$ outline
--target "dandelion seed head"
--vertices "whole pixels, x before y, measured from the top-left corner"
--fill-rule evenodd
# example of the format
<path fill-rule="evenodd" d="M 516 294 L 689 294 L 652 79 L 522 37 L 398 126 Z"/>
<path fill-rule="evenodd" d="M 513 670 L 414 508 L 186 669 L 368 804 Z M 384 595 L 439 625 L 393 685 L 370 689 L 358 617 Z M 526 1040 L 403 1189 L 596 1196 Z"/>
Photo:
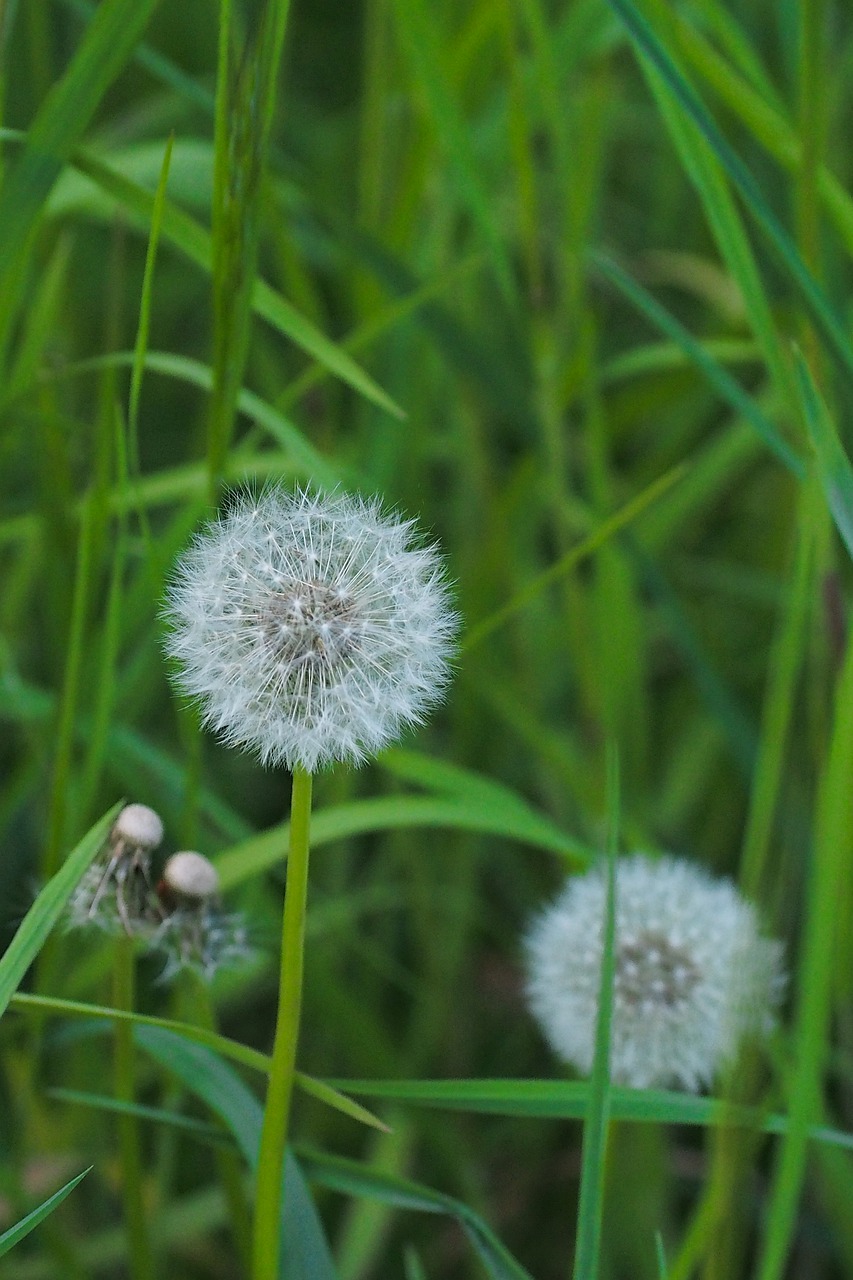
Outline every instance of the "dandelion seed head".
<path fill-rule="evenodd" d="M 379 502 L 341 493 L 317 494 L 272 489 L 259 496 L 238 496 L 226 515 L 203 530 L 179 562 L 167 598 L 167 652 L 177 661 L 179 687 L 200 700 L 207 723 L 230 743 L 257 751 L 263 763 L 311 770 L 338 760 L 359 763 L 422 719 L 443 697 L 449 674 L 449 658 L 458 626 L 437 549 L 416 544 L 412 523 L 382 512 Z"/>
<path fill-rule="evenodd" d="M 709 1084 L 721 1068 L 733 1061 L 744 1036 L 769 1032 L 783 989 L 781 946 L 760 934 L 755 910 L 729 881 L 714 880 L 704 870 L 684 860 L 634 854 L 618 861 L 616 872 L 615 964 L 611 1040 L 611 1074 L 614 1082 L 640 1088 L 677 1087 L 693 1091 Z M 530 1006 L 552 1048 L 583 1075 L 590 1074 L 594 1054 L 607 890 L 605 873 L 597 867 L 584 875 L 570 878 L 560 896 L 533 921 L 526 938 L 527 992 Z"/>

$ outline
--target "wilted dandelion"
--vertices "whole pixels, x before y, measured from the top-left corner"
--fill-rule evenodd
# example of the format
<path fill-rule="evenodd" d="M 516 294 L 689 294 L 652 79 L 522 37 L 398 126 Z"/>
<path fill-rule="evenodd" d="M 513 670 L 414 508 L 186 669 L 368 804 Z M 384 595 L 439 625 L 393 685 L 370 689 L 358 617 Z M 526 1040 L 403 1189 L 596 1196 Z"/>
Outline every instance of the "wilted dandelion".
<path fill-rule="evenodd" d="M 158 916 L 156 900 L 150 874 L 151 856 L 163 839 L 163 824 L 158 814 L 147 806 L 133 802 L 123 808 L 112 828 L 103 855 L 92 864 L 78 885 L 68 904 L 69 921 L 72 926 L 96 925 L 107 932 L 125 932 L 129 937 L 147 933 L 156 927 Z"/>
<path fill-rule="evenodd" d="M 639 1088 L 675 1086 L 692 1091 L 710 1083 L 720 1068 L 733 1060 L 744 1036 L 769 1031 L 782 990 L 781 945 L 760 935 L 755 912 L 729 881 L 715 881 L 702 868 L 670 856 L 656 860 L 637 853 L 616 863 L 615 969 L 611 1037 L 611 1075 L 615 1082 Z M 594 1056 L 606 897 L 606 876 L 599 868 L 569 880 L 561 895 L 533 921 L 526 940 L 528 970 L 527 993 L 533 1011 L 553 1049 L 582 1074 L 590 1073 Z"/>
<path fill-rule="evenodd" d="M 219 969 L 244 959 L 249 953 L 245 923 L 241 914 L 224 912 L 220 898 L 218 873 L 208 859 L 194 851 L 179 851 L 167 860 L 157 887 L 163 918 L 151 944 L 165 954 L 166 964 L 161 979 L 167 982 L 183 969 L 190 969 L 209 982 Z"/>
<path fill-rule="evenodd" d="M 259 497 L 239 496 L 227 515 L 205 528 L 179 562 L 168 596 L 168 652 L 179 664 L 178 684 L 201 701 L 206 721 L 230 743 L 256 750 L 263 762 L 312 771 L 335 760 L 357 762 L 378 751 L 442 699 L 448 676 L 448 654 L 457 626 L 439 556 L 433 547 L 415 545 L 412 523 L 382 512 L 379 502 L 339 493 L 319 495 L 273 489 Z"/>

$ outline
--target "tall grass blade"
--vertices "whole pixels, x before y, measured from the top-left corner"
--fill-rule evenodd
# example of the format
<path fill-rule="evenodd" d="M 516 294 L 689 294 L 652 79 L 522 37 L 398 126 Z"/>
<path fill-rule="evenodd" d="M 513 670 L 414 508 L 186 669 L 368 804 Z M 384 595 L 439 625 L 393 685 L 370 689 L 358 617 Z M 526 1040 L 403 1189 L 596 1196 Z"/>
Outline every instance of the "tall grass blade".
<path fill-rule="evenodd" d="M 842 325 L 830 306 L 823 292 L 805 265 L 793 241 L 776 218 L 749 169 L 720 132 L 692 87 L 687 81 L 645 18 L 631 0 L 606 0 L 624 23 L 633 41 L 666 82 L 682 109 L 698 128 L 739 192 L 745 204 L 795 286 L 811 317 L 849 379 L 853 380 L 853 352 Z"/>
<path fill-rule="evenodd" d="M 610 743 L 607 753 L 607 801 L 608 843 L 606 853 L 607 898 L 603 926 L 603 952 L 599 988 L 594 1057 L 584 1127 L 575 1255 L 573 1271 L 574 1280 L 596 1280 L 599 1270 L 603 1221 L 607 1134 L 611 1106 L 610 1051 L 616 965 L 616 868 L 620 823 L 619 769 L 615 747 Z"/>
<path fill-rule="evenodd" d="M 4 229 L 0 244 L 0 347 L 2 351 L 23 278 L 22 267 L 26 247 L 40 210 L 62 168 L 84 134 L 108 87 L 121 71 L 156 7 L 159 0 L 102 0 L 69 67 L 44 100 L 28 132 L 23 150 L 6 174 L 0 192 L 0 225 Z"/>
<path fill-rule="evenodd" d="M 60 918 L 70 896 L 83 874 L 102 848 L 122 805 L 118 803 L 97 822 L 76 846 L 56 873 L 41 890 L 21 923 L 0 962 L 0 1016 L 4 1012 L 52 928 Z"/>
<path fill-rule="evenodd" d="M 92 1165 L 72 1179 L 19 1222 L 0 1235 L 0 1258 L 4 1255 L 54 1211 L 91 1170 Z"/>

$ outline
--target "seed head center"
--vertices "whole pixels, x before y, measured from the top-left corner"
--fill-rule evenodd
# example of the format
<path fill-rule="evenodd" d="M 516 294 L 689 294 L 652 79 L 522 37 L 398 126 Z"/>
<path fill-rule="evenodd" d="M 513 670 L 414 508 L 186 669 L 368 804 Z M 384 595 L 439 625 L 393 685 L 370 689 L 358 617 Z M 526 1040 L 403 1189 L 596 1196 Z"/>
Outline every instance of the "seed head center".
<path fill-rule="evenodd" d="M 280 662 L 294 666 L 309 665 L 316 668 L 330 669 L 351 653 L 356 641 L 357 604 L 354 598 L 342 588 L 316 579 L 286 582 L 271 593 L 262 611 L 260 620 L 264 641 L 271 654 Z"/>
<path fill-rule="evenodd" d="M 617 999 L 630 1007 L 644 1007 L 661 1006 L 673 1008 L 688 1000 L 698 981 L 698 972 L 690 956 L 685 949 L 674 944 L 662 933 L 650 930 L 642 930 L 618 942 L 616 953 L 615 994 Z"/>

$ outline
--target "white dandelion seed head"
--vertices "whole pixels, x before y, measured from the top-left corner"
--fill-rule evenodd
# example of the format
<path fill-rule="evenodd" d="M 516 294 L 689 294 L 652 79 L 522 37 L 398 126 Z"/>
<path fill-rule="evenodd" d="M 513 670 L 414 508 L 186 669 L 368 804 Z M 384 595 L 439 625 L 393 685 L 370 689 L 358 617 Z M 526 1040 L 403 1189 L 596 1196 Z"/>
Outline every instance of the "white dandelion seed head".
<path fill-rule="evenodd" d="M 611 1036 L 611 1074 L 613 1082 L 638 1088 L 673 1087 L 694 1091 L 709 1084 L 721 1068 L 733 1061 L 744 1036 L 769 1032 L 783 989 L 781 944 L 760 935 L 755 910 L 729 881 L 712 879 L 702 868 L 671 856 L 655 860 L 641 853 L 622 858 L 616 866 L 615 966 Z M 591 1072 L 594 1054 L 607 889 L 606 871 L 601 866 L 569 880 L 560 896 L 533 921 L 526 938 L 527 994 L 531 1008 L 554 1051 L 585 1076 Z"/>
<path fill-rule="evenodd" d="M 167 596 L 167 653 L 177 661 L 179 687 L 200 701 L 206 722 L 230 744 L 257 751 L 263 763 L 313 771 L 335 761 L 361 762 L 425 717 L 426 711 L 442 700 L 449 676 L 449 659 L 458 626 L 441 560 L 435 547 L 417 545 L 412 523 L 383 512 L 378 501 L 340 493 L 289 492 L 274 488 L 258 496 L 240 495 L 227 514 L 204 529 L 179 562 Z"/>

